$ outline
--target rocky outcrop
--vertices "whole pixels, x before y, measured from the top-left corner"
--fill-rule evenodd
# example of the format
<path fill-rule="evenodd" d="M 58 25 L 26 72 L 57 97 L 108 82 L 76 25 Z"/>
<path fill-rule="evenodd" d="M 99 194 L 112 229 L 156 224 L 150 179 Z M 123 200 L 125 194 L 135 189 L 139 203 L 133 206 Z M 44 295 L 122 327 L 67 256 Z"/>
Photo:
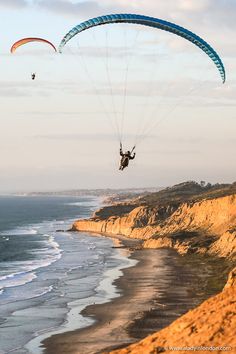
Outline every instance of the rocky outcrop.
<path fill-rule="evenodd" d="M 236 195 L 232 195 L 230 196 L 197 202 L 192 205 L 186 203 L 180 206 L 178 209 L 166 223 L 165 228 L 169 233 L 171 232 L 178 231 L 180 228 L 184 230 L 192 231 L 197 229 L 201 230 L 202 229 L 211 233 L 218 235 L 233 227 L 235 227 L 236 223 Z"/>
<path fill-rule="evenodd" d="M 155 207 L 144 206 L 126 205 L 111 206 L 103 208 L 94 214 L 93 218 L 86 220 L 79 220 L 74 223 L 72 230 L 81 231 L 86 231 L 114 235 L 121 235 L 144 240 L 143 247 L 148 248 L 152 248 L 171 247 L 183 254 L 190 252 L 214 254 L 223 257 L 234 258 L 236 255 L 236 194 L 233 195 L 194 202 L 189 202 L 167 205 L 162 205 Z"/>
<path fill-rule="evenodd" d="M 190 311 L 175 321 L 169 326 L 162 330 L 145 338 L 145 339 L 126 348 L 113 351 L 108 354 L 139 354 L 143 353 L 147 354 L 166 353 L 188 353 L 194 351 L 221 353 L 227 351 L 232 353 L 236 353 L 236 337 L 235 333 L 236 323 L 236 267 L 230 274 L 226 285 L 221 293 L 207 300 L 195 309 Z"/>
<path fill-rule="evenodd" d="M 157 215 L 155 210 L 147 207 L 140 206 L 138 207 L 133 207 L 133 210 L 131 212 L 121 216 L 116 214 L 107 218 L 103 218 L 104 213 L 106 214 L 108 208 L 114 208 L 112 207 L 107 207 L 100 209 L 93 218 L 89 219 L 79 220 L 74 223 L 72 227 L 72 231 L 85 231 L 101 233 L 113 235 L 122 235 L 130 237 L 137 238 L 145 239 L 152 236 L 155 230 L 154 226 L 155 226 Z M 98 217 L 98 214 L 103 215 Z"/>
<path fill-rule="evenodd" d="M 222 257 L 233 258 L 231 259 L 235 258 L 236 252 L 236 230 L 233 230 L 233 229 L 223 233 L 218 240 L 217 240 L 213 243 L 211 248 L 208 253 L 215 255 L 213 254 L 218 255 Z"/>
<path fill-rule="evenodd" d="M 148 240 L 144 242 L 144 247 L 151 248 L 159 247 L 164 247 L 168 244 L 173 248 L 177 249 L 181 253 L 193 252 L 214 254 L 223 257 L 234 258 L 236 255 L 236 194 L 230 196 L 197 202 L 191 205 L 186 203 L 180 206 L 165 222 L 155 235 Z"/>

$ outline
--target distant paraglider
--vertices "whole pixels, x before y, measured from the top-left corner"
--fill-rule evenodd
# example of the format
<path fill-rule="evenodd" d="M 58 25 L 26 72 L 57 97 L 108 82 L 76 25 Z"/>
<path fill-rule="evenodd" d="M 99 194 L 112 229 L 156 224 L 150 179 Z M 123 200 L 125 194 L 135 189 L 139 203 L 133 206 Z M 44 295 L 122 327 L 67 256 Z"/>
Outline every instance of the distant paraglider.
<path fill-rule="evenodd" d="M 46 44 L 53 48 L 54 51 L 57 52 L 57 50 L 55 46 L 50 42 L 47 40 L 40 38 L 32 37 L 28 37 L 30 38 L 24 38 L 14 43 L 11 48 L 11 52 L 12 54 L 15 53 L 16 50 L 23 45 L 33 42 L 41 42 Z M 36 76 L 36 74 L 35 72 L 31 74 L 31 79 L 34 80 L 35 80 Z"/>
<path fill-rule="evenodd" d="M 11 53 L 14 53 L 17 49 L 23 45 L 24 45 L 31 42 L 41 42 L 49 45 L 53 48 L 56 53 L 57 51 L 57 50 L 55 46 L 50 42 L 44 39 L 40 38 L 32 37 L 28 37 L 30 38 L 24 38 L 14 43 L 11 48 Z"/>

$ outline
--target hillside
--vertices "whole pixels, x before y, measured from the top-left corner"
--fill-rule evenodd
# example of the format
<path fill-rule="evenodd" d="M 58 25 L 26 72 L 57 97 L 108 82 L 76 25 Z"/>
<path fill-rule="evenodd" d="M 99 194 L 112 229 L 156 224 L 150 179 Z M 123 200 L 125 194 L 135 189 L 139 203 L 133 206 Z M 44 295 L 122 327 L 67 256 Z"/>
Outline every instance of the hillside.
<path fill-rule="evenodd" d="M 199 201 L 205 199 L 212 199 L 231 195 L 236 193 L 236 181 L 232 184 L 217 184 L 213 185 L 209 183 L 202 182 L 199 184 L 193 181 L 189 181 L 167 188 L 155 193 L 151 193 L 139 199 L 139 203 L 143 205 L 154 206 L 161 204 L 161 205 L 170 204 L 190 202 L 194 202 Z"/>

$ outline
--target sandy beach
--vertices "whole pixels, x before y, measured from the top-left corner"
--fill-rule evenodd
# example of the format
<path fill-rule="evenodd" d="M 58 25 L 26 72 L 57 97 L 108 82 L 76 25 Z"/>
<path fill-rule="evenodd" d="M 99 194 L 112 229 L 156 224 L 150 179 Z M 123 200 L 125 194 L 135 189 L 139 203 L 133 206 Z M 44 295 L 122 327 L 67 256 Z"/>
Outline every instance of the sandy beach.
<path fill-rule="evenodd" d="M 223 285 L 225 277 L 217 279 L 217 287 L 208 287 L 208 278 L 217 272 L 214 262 L 206 266 L 207 260 L 203 259 L 201 265 L 193 258 L 182 257 L 172 250 L 164 249 L 160 250 L 134 250 L 131 257 L 139 261 L 137 265 L 123 270 L 123 276 L 114 282 L 121 293 L 121 296 L 108 303 L 97 305 L 92 305 L 83 310 L 82 314 L 96 319 L 95 324 L 83 329 L 52 336 L 43 342 L 44 352 L 48 354 L 89 354 L 102 353 L 115 348 L 121 348 L 165 327 L 181 315 L 197 305 L 214 293 Z M 125 247 L 131 247 L 135 241 L 126 239 L 122 241 Z"/>

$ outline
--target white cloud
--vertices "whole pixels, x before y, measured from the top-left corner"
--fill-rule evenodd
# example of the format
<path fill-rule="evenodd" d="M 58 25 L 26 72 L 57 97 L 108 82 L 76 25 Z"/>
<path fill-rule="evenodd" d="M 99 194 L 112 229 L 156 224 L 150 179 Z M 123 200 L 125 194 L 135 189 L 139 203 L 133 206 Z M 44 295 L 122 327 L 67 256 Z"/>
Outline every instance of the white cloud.
<path fill-rule="evenodd" d="M 181 9 L 189 11 L 199 11 L 206 10 L 209 6 L 211 1 L 209 0 L 192 1 L 190 0 L 180 0 L 179 3 L 180 10 Z"/>
<path fill-rule="evenodd" d="M 0 0 L 0 7 L 3 8 L 16 8 L 18 9 L 23 8 L 28 6 L 28 2 L 25 0 Z"/>
<path fill-rule="evenodd" d="M 95 1 L 85 1 L 75 2 L 64 0 L 41 0 L 37 2 L 37 5 L 44 9 L 58 13 L 64 16 L 64 15 L 68 15 L 76 17 L 82 19 L 80 18 L 85 18 L 93 16 L 95 16 L 98 14 L 103 14 L 105 10 L 104 8 L 99 2 Z"/>

